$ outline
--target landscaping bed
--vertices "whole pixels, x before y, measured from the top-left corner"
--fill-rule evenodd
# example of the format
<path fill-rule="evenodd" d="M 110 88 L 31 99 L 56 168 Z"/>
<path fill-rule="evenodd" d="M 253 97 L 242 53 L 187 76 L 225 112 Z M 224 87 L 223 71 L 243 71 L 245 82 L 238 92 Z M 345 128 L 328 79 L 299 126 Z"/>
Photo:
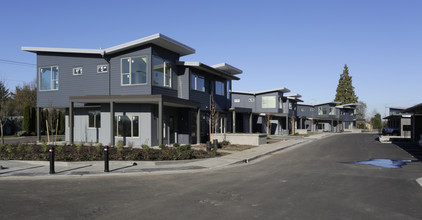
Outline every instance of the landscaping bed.
<path fill-rule="evenodd" d="M 230 142 L 224 141 L 218 143 L 218 149 L 224 150 L 227 151 L 241 151 L 253 148 L 259 146 L 251 145 L 246 145 L 234 144 L 230 144 Z M 206 150 L 206 144 L 200 144 L 197 148 L 202 150 Z"/>
<path fill-rule="evenodd" d="M 109 156 L 110 160 L 148 160 L 152 161 L 169 160 L 182 160 L 206 158 L 221 156 L 220 152 L 212 151 L 208 152 L 204 150 L 198 150 L 192 149 L 190 145 L 176 145 L 176 147 L 171 147 L 161 146 L 160 149 L 152 148 L 145 146 L 141 148 L 123 147 L 113 147 L 109 149 Z M 0 160 L 30 160 L 49 161 L 49 147 L 45 144 L 38 145 L 34 144 L 26 144 L 18 143 L 16 144 L 0 144 Z M 79 144 L 73 145 L 55 146 L 55 161 L 99 161 L 104 160 L 104 147 L 100 145 L 92 146 L 85 146 Z"/>

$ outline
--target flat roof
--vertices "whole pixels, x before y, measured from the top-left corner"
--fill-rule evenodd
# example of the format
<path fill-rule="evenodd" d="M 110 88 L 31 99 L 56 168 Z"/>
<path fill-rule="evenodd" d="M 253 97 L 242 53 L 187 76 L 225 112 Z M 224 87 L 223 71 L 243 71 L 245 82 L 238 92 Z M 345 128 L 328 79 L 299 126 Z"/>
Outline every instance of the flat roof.
<path fill-rule="evenodd" d="M 290 92 L 290 90 L 286 88 L 283 87 L 281 88 L 269 90 L 258 92 L 253 92 L 237 91 L 230 91 L 233 93 L 241 94 L 256 95 L 268 93 L 275 92 L 279 92 L 286 93 Z"/>
<path fill-rule="evenodd" d="M 195 53 L 195 49 L 192 48 L 175 40 L 160 33 L 152 35 L 132 41 L 115 46 L 105 49 L 86 49 L 64 48 L 59 48 L 37 47 L 27 47 L 23 46 L 22 50 L 30 52 L 42 52 L 65 53 L 95 54 L 102 55 L 108 54 L 112 54 L 116 53 L 136 47 L 148 44 L 153 44 L 164 48 L 183 56 Z"/>
<path fill-rule="evenodd" d="M 221 63 L 219 64 L 214 65 L 210 66 L 213 67 L 213 68 L 227 72 L 233 75 L 241 74 L 243 71 L 233 66 L 226 63 Z"/>
<path fill-rule="evenodd" d="M 422 103 L 415 105 L 404 110 L 403 111 L 403 112 L 410 113 L 415 113 L 419 114 L 422 113 Z"/>
<path fill-rule="evenodd" d="M 178 65 L 196 68 L 196 69 L 201 70 L 214 75 L 222 77 L 226 79 L 235 80 L 239 80 L 240 78 L 226 72 L 219 70 L 207 65 L 200 62 L 182 61 L 181 61 L 176 64 Z"/>

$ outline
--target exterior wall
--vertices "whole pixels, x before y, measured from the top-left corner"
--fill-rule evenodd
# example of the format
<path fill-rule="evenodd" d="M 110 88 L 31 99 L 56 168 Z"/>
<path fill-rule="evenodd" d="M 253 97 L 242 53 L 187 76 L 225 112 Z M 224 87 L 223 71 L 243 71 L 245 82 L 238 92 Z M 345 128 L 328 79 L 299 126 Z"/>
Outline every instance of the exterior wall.
<path fill-rule="evenodd" d="M 256 107 L 256 100 L 254 95 L 250 94 L 246 94 L 232 93 L 232 106 L 236 108 L 236 107 L 241 108 L 247 108 L 252 109 L 253 112 L 257 112 L 255 111 Z M 237 99 L 241 102 L 234 102 L 235 99 Z"/>
<path fill-rule="evenodd" d="M 80 96 L 89 94 L 92 95 L 108 95 L 109 91 L 108 89 L 109 77 L 108 73 L 97 73 L 97 65 L 102 64 L 107 64 L 106 60 L 99 56 L 90 55 L 59 54 L 45 53 L 37 53 L 37 83 L 39 84 L 39 73 L 41 67 L 55 66 L 59 66 L 59 86 L 58 90 L 46 91 L 39 91 L 40 86 L 38 85 L 37 96 L 37 107 L 52 107 L 61 108 L 69 106 L 69 96 Z M 83 71 L 82 75 L 73 75 L 73 67 L 83 67 Z"/>
<path fill-rule="evenodd" d="M 277 92 L 274 92 L 270 93 L 260 94 L 256 95 L 256 107 L 255 112 L 262 113 L 268 112 L 273 113 L 283 113 L 283 110 L 286 108 L 280 109 L 279 106 L 279 97 L 283 97 L 283 93 Z M 276 98 L 276 104 L 275 108 L 262 108 L 262 97 L 266 97 L 264 96 L 275 96 Z"/>

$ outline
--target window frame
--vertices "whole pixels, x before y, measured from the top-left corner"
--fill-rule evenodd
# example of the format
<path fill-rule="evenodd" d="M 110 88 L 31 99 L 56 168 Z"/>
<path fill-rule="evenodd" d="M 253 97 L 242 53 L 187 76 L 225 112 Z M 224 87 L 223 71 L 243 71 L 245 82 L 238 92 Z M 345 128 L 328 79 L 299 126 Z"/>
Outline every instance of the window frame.
<path fill-rule="evenodd" d="M 83 75 L 83 67 L 81 66 L 76 67 L 72 68 L 72 74 L 75 76 L 79 76 Z M 80 69 L 80 74 L 75 74 L 75 70 L 78 70 L 76 69 Z"/>
<path fill-rule="evenodd" d="M 215 95 L 224 96 L 225 96 L 225 86 L 224 82 L 217 80 L 216 79 L 214 84 L 215 86 Z M 218 91 L 217 88 L 217 83 L 221 85 L 221 87 L 219 88 L 221 91 Z M 220 93 L 217 93 L 218 92 Z M 222 92 L 222 95 L 221 93 Z"/>
<path fill-rule="evenodd" d="M 140 126 L 141 123 L 140 122 L 141 117 L 140 114 L 128 113 L 129 114 L 117 113 L 115 115 L 115 119 L 114 119 L 116 124 L 114 125 L 116 130 L 115 129 L 115 134 L 114 134 L 116 138 L 140 138 L 141 129 Z M 119 135 L 119 116 L 126 116 L 129 118 L 130 122 L 130 130 L 131 136 L 129 136 Z M 134 129 L 133 131 L 134 125 L 133 127 L 134 121 L 133 117 L 137 117 L 138 122 L 137 131 L 137 136 L 134 136 Z"/>
<path fill-rule="evenodd" d="M 148 56 L 146 55 L 140 55 L 142 56 L 126 57 L 122 57 L 120 60 L 120 68 L 121 82 L 121 86 L 131 86 L 144 85 L 148 84 L 148 66 L 149 68 L 148 60 Z M 146 58 L 145 67 L 145 83 L 137 83 L 133 84 L 131 83 L 132 79 L 132 69 L 131 60 L 135 58 Z M 129 59 L 129 73 L 124 73 L 122 72 L 123 68 L 123 67 L 122 63 L 123 59 Z M 128 74 L 129 76 L 129 83 L 127 84 L 123 84 L 123 76 L 124 74 L 126 75 Z"/>
<path fill-rule="evenodd" d="M 205 77 L 194 73 L 191 73 L 191 90 L 193 90 L 201 92 L 205 92 L 206 88 L 205 87 L 206 82 L 205 81 Z M 198 87 L 198 83 L 197 85 L 198 78 L 201 79 L 203 79 L 203 90 L 199 90 Z M 192 77 L 194 77 L 194 82 L 192 82 Z"/>
<path fill-rule="evenodd" d="M 94 111 L 88 111 L 88 129 L 94 129 L 101 128 L 101 111 L 97 110 L 92 110 Z M 93 124 L 94 122 L 94 127 L 91 127 L 90 125 L 90 121 L 89 116 L 90 118 L 90 113 L 94 113 L 94 119 Z M 97 123 L 97 118 L 99 118 L 99 126 Z"/>
<path fill-rule="evenodd" d="M 97 67 L 97 73 L 107 73 L 109 70 L 108 64 L 98 64 Z M 99 67 L 103 67 L 107 67 L 107 71 L 102 71 L 104 70 L 100 71 L 99 72 Z M 104 68 L 100 68 L 102 69 Z"/>
<path fill-rule="evenodd" d="M 172 81 L 173 83 L 173 67 L 172 63 L 162 58 L 157 56 L 153 56 L 152 59 L 152 85 L 167 88 L 173 88 Z M 155 84 L 154 81 L 155 72 L 154 65 L 154 59 L 158 59 L 162 61 L 163 61 L 163 71 L 165 72 L 162 72 L 163 76 L 163 85 L 159 84 Z M 167 68 L 168 66 L 170 70 L 169 77 L 170 75 L 168 82 L 167 81 L 167 76 L 166 78 L 167 72 Z M 165 84 L 168 83 L 168 85 Z"/>
<path fill-rule="evenodd" d="M 276 105 L 277 99 L 275 95 L 271 96 L 262 96 L 261 101 L 261 108 L 266 109 L 276 108 L 277 107 Z M 275 100 L 270 100 L 275 102 L 274 103 L 274 104 L 268 107 L 267 106 L 268 104 L 267 102 L 265 108 L 264 106 L 264 98 L 268 99 L 270 98 Z M 266 101 L 268 102 L 268 100 Z"/>
<path fill-rule="evenodd" d="M 39 89 L 37 89 L 41 92 L 56 91 L 60 90 L 59 89 L 59 83 L 60 73 L 59 66 L 57 65 L 51 65 L 53 66 L 49 66 L 39 67 L 38 78 L 38 85 Z M 50 68 L 51 75 L 50 76 L 50 89 L 44 90 L 42 90 L 41 81 L 42 81 L 41 76 L 41 69 L 47 69 L 45 68 Z M 55 80 L 53 80 L 53 67 L 56 67 L 57 69 L 57 79 Z M 57 87 L 58 88 L 54 89 L 53 82 L 56 81 L 57 81 Z"/>

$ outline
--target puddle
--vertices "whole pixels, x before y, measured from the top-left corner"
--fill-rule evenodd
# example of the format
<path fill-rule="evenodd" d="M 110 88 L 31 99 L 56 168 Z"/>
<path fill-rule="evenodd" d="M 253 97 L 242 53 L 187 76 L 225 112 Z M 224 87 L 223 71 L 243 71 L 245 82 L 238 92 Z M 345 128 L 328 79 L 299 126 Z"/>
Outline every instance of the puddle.
<path fill-rule="evenodd" d="M 413 162 L 410 160 L 404 160 L 386 159 L 372 159 L 368 161 L 351 162 L 351 164 L 360 164 L 371 165 L 388 168 L 400 168 L 408 163 Z"/>

